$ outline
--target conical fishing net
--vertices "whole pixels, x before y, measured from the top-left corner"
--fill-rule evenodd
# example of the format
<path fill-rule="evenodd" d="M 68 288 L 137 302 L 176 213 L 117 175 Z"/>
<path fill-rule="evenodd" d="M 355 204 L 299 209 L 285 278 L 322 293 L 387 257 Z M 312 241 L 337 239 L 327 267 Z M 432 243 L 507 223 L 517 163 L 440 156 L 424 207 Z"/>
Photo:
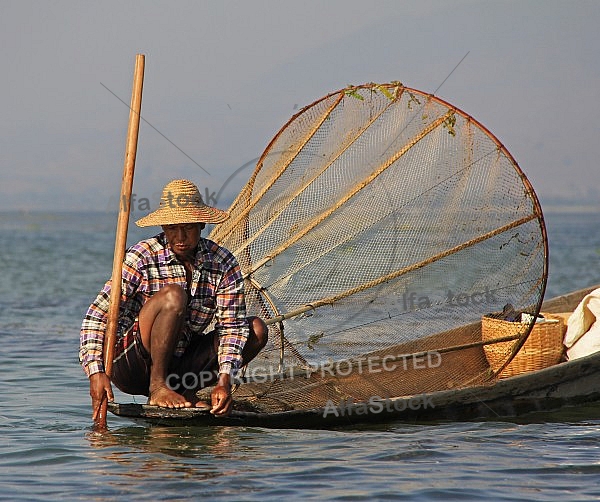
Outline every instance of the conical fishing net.
<path fill-rule="evenodd" d="M 541 210 L 533 189 L 513 158 L 494 136 L 470 116 L 439 99 L 396 82 L 382 85 L 370 84 L 339 90 L 302 109 L 278 132 L 261 157 L 252 176 L 230 208 L 230 220 L 214 229 L 210 236 L 236 254 L 246 277 L 248 313 L 270 320 L 269 344 L 249 366 L 234 398 L 260 412 L 312 408 L 346 399 L 363 402 L 373 397 L 404 396 L 494 382 L 499 369 L 491 369 L 485 354 L 482 337 L 481 316 L 511 307 L 536 314 L 543 298 L 547 273 L 547 243 Z M 532 326 L 524 324 L 517 334 L 496 337 L 507 347 L 501 357 L 504 367 L 524 342 Z"/>

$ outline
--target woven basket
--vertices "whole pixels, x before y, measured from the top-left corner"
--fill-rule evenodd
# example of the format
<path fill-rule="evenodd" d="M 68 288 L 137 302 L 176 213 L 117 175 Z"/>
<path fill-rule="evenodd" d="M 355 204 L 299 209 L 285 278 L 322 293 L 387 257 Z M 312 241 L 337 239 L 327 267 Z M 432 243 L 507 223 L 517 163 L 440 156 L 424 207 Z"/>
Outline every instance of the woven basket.
<path fill-rule="evenodd" d="M 549 320 L 553 320 L 557 322 L 548 322 L 536 323 L 524 344 L 508 366 L 499 374 L 499 378 L 505 378 L 548 367 L 560 362 L 564 353 L 563 339 L 565 327 L 563 317 L 550 314 L 540 314 Z M 517 335 L 526 331 L 527 324 L 496 319 L 483 316 L 482 321 L 482 341 L 489 341 Z M 517 340 L 484 345 L 484 351 L 487 359 L 493 371 L 497 371 L 507 359 L 513 347 Z"/>

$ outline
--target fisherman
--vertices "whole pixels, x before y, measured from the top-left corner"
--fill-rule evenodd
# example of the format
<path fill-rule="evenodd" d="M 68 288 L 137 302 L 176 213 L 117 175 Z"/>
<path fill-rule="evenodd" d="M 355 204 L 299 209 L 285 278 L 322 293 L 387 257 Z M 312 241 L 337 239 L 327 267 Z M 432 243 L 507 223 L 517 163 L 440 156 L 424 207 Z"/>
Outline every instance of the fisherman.
<path fill-rule="evenodd" d="M 148 396 L 148 404 L 170 408 L 205 407 L 216 415 L 229 415 L 232 406 L 231 383 L 236 372 L 256 356 L 267 342 L 267 325 L 258 317 L 246 317 L 243 277 L 237 260 L 228 250 L 201 236 L 206 223 L 221 223 L 229 217 L 227 213 L 204 203 L 196 186 L 188 180 L 173 180 L 164 187 L 158 209 L 135 223 L 139 226 L 162 226 L 162 233 L 129 247 L 124 260 L 122 275 L 122 295 L 111 379 L 104 372 L 103 349 L 110 293 L 110 280 L 106 283 L 85 314 L 80 333 L 80 361 L 86 374 L 89 378 L 94 420 L 98 419 L 101 401 L 114 399 L 110 381 L 125 393 Z M 211 404 L 196 400 L 196 390 L 212 384 Z M 204 333 L 214 319 L 214 330 Z"/>

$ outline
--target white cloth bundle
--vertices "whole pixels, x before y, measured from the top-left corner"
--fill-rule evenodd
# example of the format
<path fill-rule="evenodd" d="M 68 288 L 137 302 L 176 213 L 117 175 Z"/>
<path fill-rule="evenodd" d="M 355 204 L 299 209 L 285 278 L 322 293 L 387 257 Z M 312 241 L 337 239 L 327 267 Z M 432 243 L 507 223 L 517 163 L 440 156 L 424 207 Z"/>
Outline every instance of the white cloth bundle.
<path fill-rule="evenodd" d="M 600 350 L 600 288 L 593 290 L 593 291 L 584 297 L 567 321 L 567 331 L 565 336 L 564 343 L 567 348 L 567 358 L 571 360 L 586 356 L 596 352 Z"/>

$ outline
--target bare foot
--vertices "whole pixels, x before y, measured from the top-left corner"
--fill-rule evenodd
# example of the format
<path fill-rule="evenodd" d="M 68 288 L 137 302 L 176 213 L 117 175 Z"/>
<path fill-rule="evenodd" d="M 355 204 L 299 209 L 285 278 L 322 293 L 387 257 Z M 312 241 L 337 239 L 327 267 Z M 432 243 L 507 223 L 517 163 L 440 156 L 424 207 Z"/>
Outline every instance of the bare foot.
<path fill-rule="evenodd" d="M 178 408 L 191 407 L 192 403 L 183 396 L 170 389 L 165 385 L 152 390 L 151 389 L 150 395 L 148 400 L 148 404 L 158 406 L 170 408 Z"/>

